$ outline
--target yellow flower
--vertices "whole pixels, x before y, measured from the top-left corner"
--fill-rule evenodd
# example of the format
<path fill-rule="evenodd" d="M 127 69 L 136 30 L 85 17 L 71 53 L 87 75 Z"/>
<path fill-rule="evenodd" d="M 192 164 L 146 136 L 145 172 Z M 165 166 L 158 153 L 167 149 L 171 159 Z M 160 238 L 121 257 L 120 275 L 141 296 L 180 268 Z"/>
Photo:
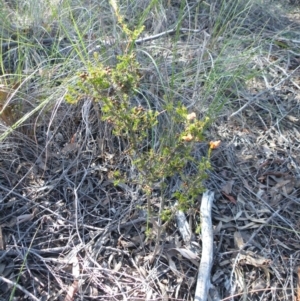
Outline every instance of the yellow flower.
<path fill-rule="evenodd" d="M 182 137 L 182 141 L 183 140 L 187 142 L 188 142 L 192 141 L 194 137 L 189 133 L 190 134 L 186 134 L 188 135 Z"/>
<path fill-rule="evenodd" d="M 219 147 L 221 143 L 221 140 L 217 140 L 219 141 L 211 141 L 209 142 L 210 148 L 211 149 L 215 149 Z"/>
<path fill-rule="evenodd" d="M 186 118 L 187 118 L 188 121 L 194 120 L 196 118 L 196 114 L 197 113 L 193 112 L 189 114 L 188 114 Z"/>

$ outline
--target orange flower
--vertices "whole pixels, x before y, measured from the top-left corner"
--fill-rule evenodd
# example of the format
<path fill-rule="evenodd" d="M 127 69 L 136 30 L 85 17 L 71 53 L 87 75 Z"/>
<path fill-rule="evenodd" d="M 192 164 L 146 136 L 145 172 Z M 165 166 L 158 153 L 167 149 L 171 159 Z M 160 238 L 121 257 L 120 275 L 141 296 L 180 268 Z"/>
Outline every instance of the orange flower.
<path fill-rule="evenodd" d="M 217 140 L 219 141 L 210 141 L 209 144 L 211 149 L 216 149 L 220 146 L 221 142 L 221 140 Z"/>
<path fill-rule="evenodd" d="M 190 134 L 186 134 L 188 135 L 182 137 L 182 141 L 183 140 L 187 142 L 188 142 L 192 141 L 194 137 L 189 133 Z"/>
<path fill-rule="evenodd" d="M 193 112 L 189 114 L 188 114 L 186 118 L 187 118 L 188 121 L 194 120 L 196 118 L 196 114 L 197 113 Z"/>

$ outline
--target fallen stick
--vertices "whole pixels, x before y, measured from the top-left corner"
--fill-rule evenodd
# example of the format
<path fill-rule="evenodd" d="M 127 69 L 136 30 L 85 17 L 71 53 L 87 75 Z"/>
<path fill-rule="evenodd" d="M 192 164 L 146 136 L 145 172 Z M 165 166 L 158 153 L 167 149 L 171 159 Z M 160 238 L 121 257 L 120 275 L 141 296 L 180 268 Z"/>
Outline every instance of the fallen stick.
<path fill-rule="evenodd" d="M 191 235 L 188 222 L 187 221 L 184 212 L 180 210 L 178 210 L 175 215 L 177 226 L 182 237 L 187 247 L 190 248 L 191 236 Z"/>
<path fill-rule="evenodd" d="M 211 285 L 210 278 L 210 274 L 212 266 L 213 258 L 213 233 L 211 215 L 211 210 L 214 197 L 214 192 L 207 191 L 203 194 L 202 198 L 200 210 L 201 218 L 201 223 L 202 245 L 202 252 L 201 261 L 199 266 L 195 296 L 194 301 L 207 301 L 209 290 Z"/>

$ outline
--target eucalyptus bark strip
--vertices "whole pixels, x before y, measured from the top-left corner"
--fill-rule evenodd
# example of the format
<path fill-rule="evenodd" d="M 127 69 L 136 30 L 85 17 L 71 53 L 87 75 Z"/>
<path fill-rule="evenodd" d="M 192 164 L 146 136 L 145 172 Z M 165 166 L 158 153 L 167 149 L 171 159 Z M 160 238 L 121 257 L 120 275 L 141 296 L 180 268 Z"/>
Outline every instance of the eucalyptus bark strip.
<path fill-rule="evenodd" d="M 202 245 L 202 254 L 198 272 L 196 292 L 195 293 L 195 301 L 206 301 L 208 296 L 209 291 L 211 284 L 210 279 L 210 275 L 212 266 L 213 258 L 213 233 L 211 215 L 211 210 L 214 197 L 214 192 L 207 191 L 203 194 L 202 198 L 200 210 L 201 218 L 201 223 Z"/>

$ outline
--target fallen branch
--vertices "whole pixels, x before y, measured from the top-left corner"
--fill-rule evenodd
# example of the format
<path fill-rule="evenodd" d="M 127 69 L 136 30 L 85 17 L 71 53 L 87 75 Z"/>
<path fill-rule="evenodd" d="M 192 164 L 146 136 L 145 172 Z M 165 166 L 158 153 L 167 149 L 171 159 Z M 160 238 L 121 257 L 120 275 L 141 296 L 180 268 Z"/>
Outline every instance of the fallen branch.
<path fill-rule="evenodd" d="M 187 221 L 184 212 L 180 210 L 177 211 L 175 215 L 176 220 L 179 231 L 186 245 L 186 246 L 190 247 L 191 237 L 191 235 L 188 222 Z"/>
<path fill-rule="evenodd" d="M 209 290 L 211 285 L 210 280 L 210 275 L 213 259 L 213 233 L 211 217 L 211 212 L 212 204 L 214 197 L 214 192 L 207 191 L 203 194 L 202 198 L 200 211 L 201 215 L 201 222 L 202 244 L 202 253 L 201 260 L 198 272 L 196 291 L 194 300 L 199 301 L 206 301 L 208 296 Z"/>

